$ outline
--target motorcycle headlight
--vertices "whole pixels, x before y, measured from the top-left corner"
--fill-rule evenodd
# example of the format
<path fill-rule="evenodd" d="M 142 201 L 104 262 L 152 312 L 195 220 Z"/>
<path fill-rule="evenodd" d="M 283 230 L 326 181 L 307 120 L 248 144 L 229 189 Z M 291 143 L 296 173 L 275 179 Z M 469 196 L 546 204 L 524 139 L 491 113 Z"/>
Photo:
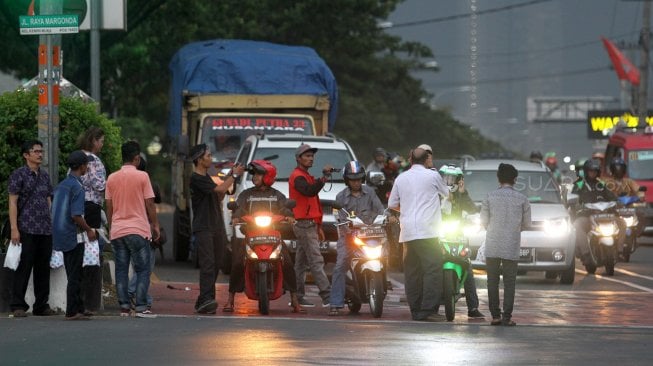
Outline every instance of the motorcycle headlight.
<path fill-rule="evenodd" d="M 570 230 L 570 226 L 567 218 L 560 218 L 558 219 L 545 220 L 543 226 L 544 230 L 548 235 L 555 236 L 559 236 L 567 234 Z"/>
<path fill-rule="evenodd" d="M 460 220 L 450 220 L 446 221 L 443 221 L 441 227 L 441 235 L 446 236 L 458 232 L 460 224 Z"/>
<path fill-rule="evenodd" d="M 358 246 L 364 246 L 367 244 L 364 241 L 357 237 L 354 237 L 354 244 L 356 244 Z"/>
<path fill-rule="evenodd" d="M 366 245 L 362 247 L 363 253 L 365 254 L 366 258 L 374 260 L 374 259 L 378 259 L 381 257 L 382 251 L 382 246 L 371 247 Z"/>
<path fill-rule="evenodd" d="M 469 255 L 469 248 L 465 247 L 460 251 L 459 256 L 464 257 L 468 257 Z"/>
<path fill-rule="evenodd" d="M 260 227 L 269 227 L 272 221 L 272 217 L 270 216 L 259 216 L 255 217 L 255 224 Z"/>
<path fill-rule="evenodd" d="M 632 227 L 637 226 L 638 222 L 637 217 L 635 216 L 624 216 L 623 219 L 627 227 Z"/>
<path fill-rule="evenodd" d="M 613 236 L 615 233 L 616 229 L 614 224 L 612 223 L 609 223 L 605 224 L 599 224 L 598 228 L 598 232 L 603 236 Z"/>

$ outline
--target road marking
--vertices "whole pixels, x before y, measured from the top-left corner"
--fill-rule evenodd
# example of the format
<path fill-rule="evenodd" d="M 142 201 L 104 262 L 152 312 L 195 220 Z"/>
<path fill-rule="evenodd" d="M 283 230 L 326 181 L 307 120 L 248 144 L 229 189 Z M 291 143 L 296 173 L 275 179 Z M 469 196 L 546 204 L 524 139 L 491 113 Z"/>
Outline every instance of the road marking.
<path fill-rule="evenodd" d="M 645 279 L 653 281 L 653 277 L 649 276 L 642 275 L 637 273 L 633 272 L 623 269 L 615 268 L 615 271 L 618 272 L 631 276 Z"/>
<path fill-rule="evenodd" d="M 593 274 L 596 278 L 622 284 L 631 287 L 650 293 L 653 293 L 653 288 L 638 285 L 631 282 L 619 280 L 614 278 L 600 275 L 596 274 Z M 588 275 L 589 274 L 585 271 L 579 269 L 575 269 L 576 273 L 579 273 L 584 275 Z"/>

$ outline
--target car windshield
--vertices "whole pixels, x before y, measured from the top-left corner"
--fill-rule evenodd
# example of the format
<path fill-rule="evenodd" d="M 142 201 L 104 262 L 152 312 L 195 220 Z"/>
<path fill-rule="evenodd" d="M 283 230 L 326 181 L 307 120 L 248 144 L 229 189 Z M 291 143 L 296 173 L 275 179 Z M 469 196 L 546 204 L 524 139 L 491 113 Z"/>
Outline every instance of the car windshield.
<path fill-rule="evenodd" d="M 533 203 L 561 203 L 561 196 L 559 191 L 550 174 L 546 172 L 519 172 L 519 175 L 514 186 L 515 189 L 528 197 L 529 201 Z M 487 193 L 498 188 L 499 184 L 497 178 L 496 171 L 478 170 L 466 170 L 464 174 L 465 187 L 473 201 L 479 202 L 485 199 Z"/>
<path fill-rule="evenodd" d="M 261 159 L 270 161 L 277 167 L 277 181 L 287 181 L 291 173 L 297 165 L 294 155 L 296 148 L 261 148 L 256 150 L 254 155 L 254 159 Z M 354 159 L 348 150 L 325 149 L 319 149 L 315 156 L 314 164 L 310 171 L 313 176 L 321 176 L 321 170 L 327 163 L 339 169 L 341 169 L 350 161 Z M 332 178 L 334 182 L 344 182 L 342 175 L 342 171 L 332 173 Z"/>
<path fill-rule="evenodd" d="M 638 150 L 636 151 L 632 151 L 628 153 L 628 175 L 631 179 L 642 180 L 653 180 L 653 150 Z"/>

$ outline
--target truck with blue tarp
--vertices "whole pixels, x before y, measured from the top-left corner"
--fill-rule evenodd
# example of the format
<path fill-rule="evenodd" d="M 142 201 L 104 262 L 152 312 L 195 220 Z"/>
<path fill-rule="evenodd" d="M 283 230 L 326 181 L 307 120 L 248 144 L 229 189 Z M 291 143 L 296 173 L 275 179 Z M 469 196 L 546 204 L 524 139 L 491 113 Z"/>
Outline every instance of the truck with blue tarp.
<path fill-rule="evenodd" d="M 219 172 L 229 168 L 246 138 L 254 134 L 285 134 L 324 135 L 333 130 L 337 114 L 338 94 L 335 77 L 323 59 L 312 48 L 301 46 L 290 46 L 257 41 L 237 40 L 211 40 L 187 44 L 179 49 L 170 62 L 171 80 L 169 95 L 169 112 L 168 131 L 174 156 L 172 167 L 172 197 L 175 204 L 173 253 L 176 260 L 183 261 L 188 259 L 191 237 L 191 217 L 189 183 L 193 165 L 188 156 L 189 148 L 196 144 L 205 143 L 210 147 L 214 164 L 211 174 L 219 181 Z"/>

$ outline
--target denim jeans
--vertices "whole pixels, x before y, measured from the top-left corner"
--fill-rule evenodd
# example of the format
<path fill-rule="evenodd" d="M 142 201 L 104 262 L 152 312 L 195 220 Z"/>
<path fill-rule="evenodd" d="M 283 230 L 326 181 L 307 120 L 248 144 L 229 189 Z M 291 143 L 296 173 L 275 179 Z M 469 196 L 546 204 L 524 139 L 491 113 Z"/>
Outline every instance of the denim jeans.
<path fill-rule="evenodd" d="M 130 298 L 135 298 L 136 289 L 137 285 L 137 276 L 134 274 L 129 280 L 129 288 L 128 290 Z M 156 248 L 150 246 L 150 258 L 149 256 L 150 264 L 150 273 L 152 273 L 154 269 L 155 263 Z M 147 296 L 147 306 L 151 307 L 152 303 L 152 298 L 148 291 Z M 132 261 L 132 267 L 133 265 L 133 259 Z"/>
<path fill-rule="evenodd" d="M 133 261 L 134 270 L 136 278 L 136 289 L 135 293 L 136 311 L 140 312 L 147 309 L 147 294 L 149 289 L 151 269 L 150 268 L 150 259 L 151 251 L 149 241 L 138 235 L 131 234 L 112 240 L 112 245 L 115 258 L 116 288 L 119 304 L 121 309 L 130 309 L 130 301 L 128 289 L 129 278 L 128 277 L 130 260 Z"/>
<path fill-rule="evenodd" d="M 346 236 L 342 235 L 338 238 L 337 247 L 337 260 L 332 275 L 332 282 L 330 300 L 331 307 L 344 307 L 344 301 L 346 290 L 346 276 L 349 269 L 353 253 L 352 248 L 347 243 Z"/>
<path fill-rule="evenodd" d="M 475 309 L 478 309 L 479 303 L 475 281 L 473 273 L 473 269 L 471 267 L 467 269 L 468 273 L 467 277 L 464 283 L 464 287 L 465 295 L 468 311 L 471 311 Z"/>

